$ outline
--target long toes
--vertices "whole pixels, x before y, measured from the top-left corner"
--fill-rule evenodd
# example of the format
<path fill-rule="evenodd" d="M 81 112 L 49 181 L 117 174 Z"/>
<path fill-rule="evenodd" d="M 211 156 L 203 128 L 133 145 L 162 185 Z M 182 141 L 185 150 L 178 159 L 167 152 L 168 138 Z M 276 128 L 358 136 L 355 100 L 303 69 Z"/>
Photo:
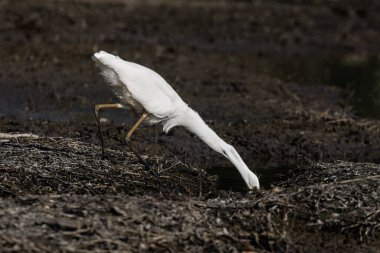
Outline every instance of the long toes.
<path fill-rule="evenodd" d="M 145 167 L 146 169 L 150 171 L 157 177 L 159 177 L 158 173 L 150 166 L 146 160 L 141 157 L 134 147 L 129 139 L 126 139 L 126 143 L 128 144 L 131 149 L 135 154 L 139 160 Z"/>
<path fill-rule="evenodd" d="M 103 160 L 108 159 L 108 155 L 104 152 L 102 152 L 101 159 Z"/>
<path fill-rule="evenodd" d="M 152 173 L 155 177 L 159 177 L 159 174 L 155 171 L 153 167 L 149 165 L 145 160 L 144 162 L 145 168 L 151 172 L 152 172 Z"/>

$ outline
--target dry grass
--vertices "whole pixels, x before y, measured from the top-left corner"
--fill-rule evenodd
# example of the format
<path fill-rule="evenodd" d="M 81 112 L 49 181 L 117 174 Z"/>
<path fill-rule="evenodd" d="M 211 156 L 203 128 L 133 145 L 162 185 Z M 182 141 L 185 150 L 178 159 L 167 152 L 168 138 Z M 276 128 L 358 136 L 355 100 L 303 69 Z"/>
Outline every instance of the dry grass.
<path fill-rule="evenodd" d="M 4 251 L 13 252 L 19 251 L 42 252 L 60 251 L 71 252 L 147 251 L 172 252 L 199 252 L 203 251 L 238 252 L 246 250 L 277 252 L 313 251 L 319 249 L 323 243 L 325 249 L 338 246 L 342 250 L 359 250 L 374 251 L 380 235 L 380 166 L 375 164 L 343 162 L 329 163 L 310 163 L 293 170 L 294 175 L 271 190 L 245 194 L 217 191 L 214 183 L 203 170 L 189 167 L 179 161 L 160 157 L 147 159 L 159 175 L 159 178 L 143 167 L 132 153 L 108 150 L 108 159 L 100 159 L 100 148 L 73 139 L 55 138 L 22 138 L 4 138 L 0 144 L 0 184 L 1 190 L 0 209 L 0 246 Z"/>

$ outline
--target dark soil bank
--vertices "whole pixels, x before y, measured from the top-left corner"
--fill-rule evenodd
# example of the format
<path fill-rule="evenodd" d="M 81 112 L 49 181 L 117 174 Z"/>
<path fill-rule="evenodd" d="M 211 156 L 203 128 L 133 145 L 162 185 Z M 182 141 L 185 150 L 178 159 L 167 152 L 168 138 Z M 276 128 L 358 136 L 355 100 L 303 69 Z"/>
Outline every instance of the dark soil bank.
<path fill-rule="evenodd" d="M 280 60 L 284 62 L 300 57 L 312 60 L 321 57 L 337 57 L 351 63 L 367 57 L 378 57 L 380 50 L 380 3 L 374 1 L 264 1 L 12 1 L 2 0 L 0 4 L 0 197 L 0 251 L 61 252 L 113 251 L 212 252 L 266 251 L 313 252 L 334 251 L 377 252 L 380 246 L 380 183 L 380 121 L 363 116 L 350 106 L 351 90 L 321 85 L 318 80 L 307 84 L 287 76 L 279 76 L 261 63 Z M 149 162 L 154 173 L 141 165 L 123 142 L 124 136 L 137 117 L 130 111 L 104 112 L 103 129 L 108 149 L 106 159 L 101 159 L 93 116 L 93 104 L 116 101 L 97 72 L 91 59 L 92 53 L 100 49 L 116 53 L 123 58 L 143 64 L 159 72 L 191 107 L 195 109 L 223 139 L 235 146 L 249 167 L 259 175 L 265 189 L 251 193 L 224 192 L 210 171 L 235 171 L 228 162 L 183 129 L 177 128 L 168 135 L 161 134 L 161 126 L 141 127 L 133 137 L 134 144 Z M 19 137 L 5 133 L 32 133 L 40 136 Z"/>
<path fill-rule="evenodd" d="M 271 251 L 318 251 L 322 249 L 332 251 L 377 252 L 379 245 L 378 238 L 380 191 L 380 166 L 373 164 L 341 162 L 337 163 L 310 163 L 299 167 L 293 175 L 273 189 L 244 194 L 224 193 L 215 189 L 214 180 L 201 170 L 187 167 L 178 161 L 168 160 L 157 157 L 151 163 L 158 176 L 145 169 L 132 153 L 108 150 L 108 159 L 104 160 L 97 155 L 101 150 L 97 147 L 71 139 L 53 138 L 9 138 L 2 138 L 1 152 L 0 201 L 0 246 L 5 252 L 16 251 L 48 252 L 53 251 L 79 252 L 91 250 L 104 251 L 149 251 L 234 252 L 254 250 Z"/>

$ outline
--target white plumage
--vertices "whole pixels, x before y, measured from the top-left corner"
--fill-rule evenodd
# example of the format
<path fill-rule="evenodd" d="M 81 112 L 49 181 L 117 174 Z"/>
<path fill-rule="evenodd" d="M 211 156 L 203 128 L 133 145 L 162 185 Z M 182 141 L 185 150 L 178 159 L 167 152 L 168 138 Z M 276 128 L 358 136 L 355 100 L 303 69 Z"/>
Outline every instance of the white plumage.
<path fill-rule="evenodd" d="M 146 120 L 151 124 L 159 123 L 163 124 L 163 130 L 167 133 L 172 127 L 179 126 L 183 126 L 196 135 L 215 151 L 222 154 L 231 161 L 238 170 L 249 188 L 259 187 L 259 181 L 256 175 L 250 171 L 237 152 L 232 146 L 224 142 L 213 130 L 208 127 L 198 114 L 194 111 L 185 103 L 168 83 L 158 74 L 150 69 L 135 63 L 125 61 L 118 57 L 103 51 L 94 54 L 94 59 L 101 69 L 101 73 L 120 101 L 125 106 L 129 105 L 138 113 L 148 113 Z"/>

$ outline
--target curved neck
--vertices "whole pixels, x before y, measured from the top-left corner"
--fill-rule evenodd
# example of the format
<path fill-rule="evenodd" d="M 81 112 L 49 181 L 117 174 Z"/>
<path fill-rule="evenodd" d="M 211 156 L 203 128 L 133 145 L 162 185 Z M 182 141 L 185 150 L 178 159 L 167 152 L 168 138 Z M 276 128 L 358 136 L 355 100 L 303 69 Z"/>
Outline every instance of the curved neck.
<path fill-rule="evenodd" d="M 217 135 L 203 120 L 199 115 L 199 114 L 190 108 L 188 108 L 186 114 L 184 114 L 182 120 L 181 119 L 182 123 L 181 125 L 196 135 L 205 143 L 216 152 L 221 153 L 223 152 L 223 148 L 225 148 L 228 144 Z"/>
<path fill-rule="evenodd" d="M 179 125 L 183 126 L 196 135 L 211 148 L 217 152 L 222 154 L 231 161 L 232 164 L 236 167 L 246 183 L 249 188 L 255 187 L 259 187 L 259 182 L 257 176 L 249 170 L 249 169 L 235 149 L 234 147 L 228 144 L 223 140 L 209 127 L 207 125 L 198 114 L 190 108 L 188 108 L 179 121 Z"/>

